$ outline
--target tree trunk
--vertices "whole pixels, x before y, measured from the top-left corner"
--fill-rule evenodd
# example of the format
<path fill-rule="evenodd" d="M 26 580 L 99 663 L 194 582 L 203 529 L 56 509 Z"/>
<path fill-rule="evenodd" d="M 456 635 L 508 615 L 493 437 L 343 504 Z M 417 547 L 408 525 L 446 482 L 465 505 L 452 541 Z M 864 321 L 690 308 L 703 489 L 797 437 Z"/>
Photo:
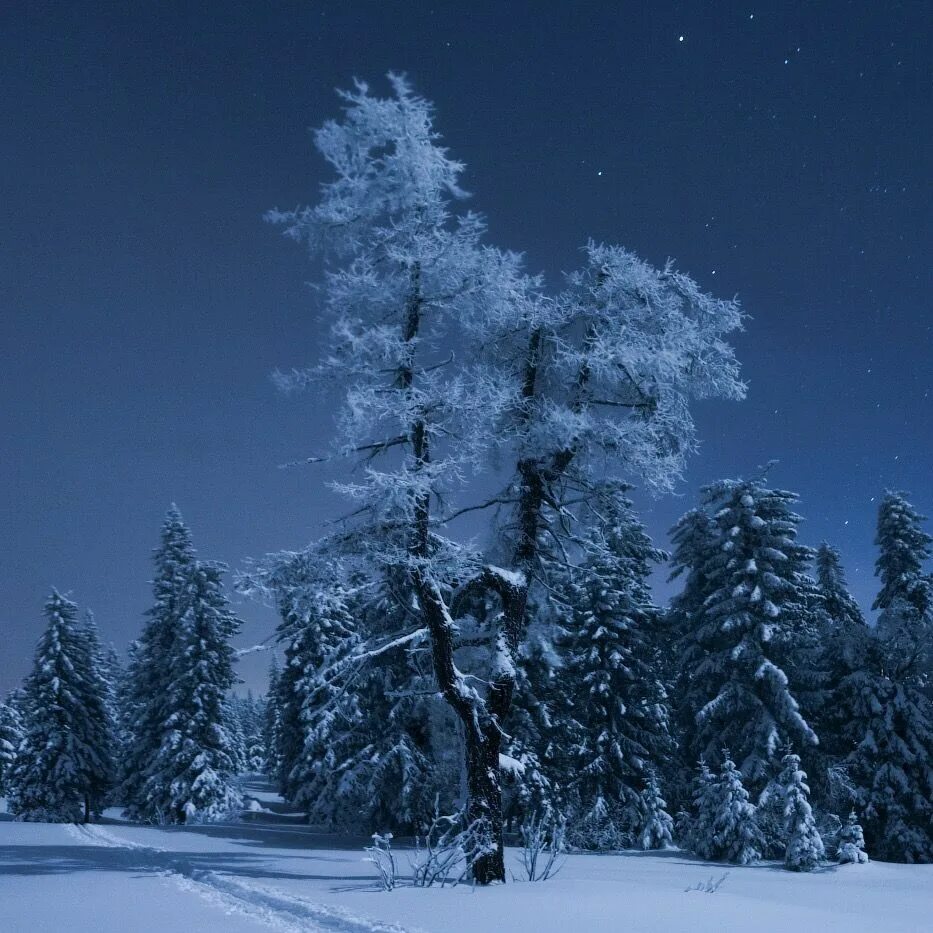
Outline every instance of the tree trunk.
<path fill-rule="evenodd" d="M 83 823 L 87 824 L 91 822 L 91 817 L 90 796 L 86 793 L 84 796 L 84 814 Z"/>
<path fill-rule="evenodd" d="M 472 873 L 475 882 L 483 885 L 505 881 L 502 808 L 499 762 L 499 750 L 501 742 L 501 733 L 494 723 L 483 735 L 472 729 L 467 731 L 466 763 L 469 800 L 467 815 L 468 823 L 477 829 L 484 848 L 483 852 L 473 864 Z"/>

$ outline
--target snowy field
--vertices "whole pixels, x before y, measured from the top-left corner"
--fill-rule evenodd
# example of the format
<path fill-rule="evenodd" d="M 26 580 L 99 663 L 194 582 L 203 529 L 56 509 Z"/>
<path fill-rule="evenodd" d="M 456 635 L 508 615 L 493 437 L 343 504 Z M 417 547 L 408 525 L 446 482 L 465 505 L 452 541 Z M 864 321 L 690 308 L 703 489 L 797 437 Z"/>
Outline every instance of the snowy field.
<path fill-rule="evenodd" d="M 884 933 L 929 930 L 933 905 L 933 867 L 872 863 L 798 875 L 769 864 L 753 867 L 722 866 L 695 861 L 681 853 L 572 856 L 556 879 L 543 883 L 516 882 L 483 891 L 469 888 L 377 890 L 373 868 L 363 860 L 362 840 L 347 840 L 337 848 L 333 838 L 311 832 L 269 795 L 257 790 L 263 809 L 242 823 L 176 829 L 136 826 L 110 818 L 103 825 L 83 826 L 0 822 L 0 930 L 4 933 L 83 933 L 196 931 L 234 933 L 267 930 L 366 933 L 394 931 L 560 933 L 570 930 L 682 931 L 713 933 L 754 929 L 758 933 L 833 931 Z M 715 894 L 687 889 L 727 875 Z M 403 871 L 408 863 L 403 851 L 398 858 Z M 521 874 L 512 852 L 513 871 Z"/>

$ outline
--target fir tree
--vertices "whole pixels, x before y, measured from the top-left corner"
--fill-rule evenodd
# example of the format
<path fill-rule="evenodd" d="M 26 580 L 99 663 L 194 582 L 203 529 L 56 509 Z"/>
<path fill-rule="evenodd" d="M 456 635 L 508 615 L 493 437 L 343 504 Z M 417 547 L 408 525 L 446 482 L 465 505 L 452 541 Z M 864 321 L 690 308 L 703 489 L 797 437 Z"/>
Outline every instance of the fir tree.
<path fill-rule="evenodd" d="M 714 818 L 718 808 L 716 798 L 716 777 L 711 770 L 705 760 L 701 759 L 693 782 L 692 795 L 692 812 L 687 819 L 682 820 L 682 826 L 686 833 L 680 840 L 683 845 L 700 857 L 708 860 L 714 858 L 713 831 Z"/>
<path fill-rule="evenodd" d="M 921 518 L 901 493 L 887 493 L 879 509 L 877 541 L 880 550 L 876 568 L 883 587 L 874 605 L 881 610 L 877 627 L 864 642 L 860 666 L 843 683 L 854 709 L 846 732 L 852 748 L 845 765 L 854 787 L 852 796 L 861 813 L 869 846 L 877 858 L 893 861 L 933 862 L 933 703 L 927 691 L 927 663 L 930 647 L 930 581 L 922 565 L 930 557 L 931 539 L 920 527 Z"/>
<path fill-rule="evenodd" d="M 644 850 L 668 849 L 673 846 L 672 832 L 673 828 L 673 820 L 666 810 L 666 803 L 661 794 L 656 775 L 651 771 L 645 786 L 640 795 L 640 806 L 642 821 L 637 835 L 639 847 Z"/>
<path fill-rule="evenodd" d="M 594 510 L 598 516 L 585 535 L 581 545 L 585 558 L 580 573 L 571 578 L 564 597 L 569 609 L 560 646 L 563 663 L 559 683 L 564 701 L 558 727 L 569 758 L 568 789 L 572 790 L 583 824 L 594 819 L 594 806 L 616 823 L 613 835 L 634 841 L 643 819 L 640 795 L 648 787 L 649 775 L 669 762 L 674 746 L 669 731 L 667 697 L 660 672 L 657 644 L 660 614 L 651 601 L 648 582 L 652 564 L 662 561 L 664 554 L 655 549 L 640 523 L 634 517 L 622 486 L 604 490 Z"/>
<path fill-rule="evenodd" d="M 115 781 L 115 754 L 117 747 L 116 697 L 111 666 L 101 647 L 97 629 L 92 613 L 87 611 L 78 632 L 84 655 L 82 662 L 87 672 L 83 685 L 83 705 L 88 727 L 87 744 L 98 751 L 98 755 L 89 763 L 87 773 L 87 789 L 85 795 L 85 822 L 89 821 L 91 812 L 99 815 Z"/>
<path fill-rule="evenodd" d="M 279 718 L 279 683 L 281 672 L 277 657 L 273 654 L 268 673 L 268 686 L 263 718 L 263 740 L 266 756 L 261 770 L 265 775 L 272 777 L 278 773 L 279 767 L 276 750 L 278 746 Z"/>
<path fill-rule="evenodd" d="M 229 642 L 239 629 L 241 623 L 230 611 L 222 586 L 222 568 L 218 565 L 197 562 L 188 573 L 182 613 L 170 663 L 171 680 L 167 702 L 168 713 L 160 747 L 147 772 L 145 806 L 149 813 L 164 821 L 180 823 L 216 819 L 227 815 L 240 801 L 233 779 L 235 766 L 230 705 L 228 695 L 236 680 L 234 669 L 235 653 Z"/>
<path fill-rule="evenodd" d="M 920 618 L 925 618 L 933 608 L 933 585 L 928 574 L 924 572 L 923 565 L 933 554 L 933 538 L 921 528 L 924 517 L 919 515 L 902 492 L 885 492 L 880 505 L 875 543 L 879 550 L 876 566 L 876 572 L 883 585 L 873 605 L 874 609 L 886 610 L 892 607 L 896 600 L 901 600 L 913 608 Z"/>
<path fill-rule="evenodd" d="M 865 625 L 864 616 L 858 604 L 849 591 L 845 573 L 838 549 L 823 541 L 816 551 L 815 562 L 816 578 L 824 609 L 832 624 L 833 628 L 845 631 L 857 629 Z"/>
<path fill-rule="evenodd" d="M 863 864 L 868 862 L 869 858 L 865 849 L 865 843 L 862 826 L 858 822 L 856 814 L 854 810 L 849 813 L 846 824 L 840 832 L 837 854 L 837 861 L 841 864 Z"/>
<path fill-rule="evenodd" d="M 879 633 L 867 638 L 863 666 L 847 678 L 843 686 L 851 698 L 854 715 L 846 730 L 854 747 L 845 763 L 853 786 L 853 801 L 860 809 L 870 849 L 875 857 L 886 861 L 933 862 L 933 715 L 929 699 L 910 672 L 914 662 L 907 658 L 900 665 L 890 642 Z"/>
<path fill-rule="evenodd" d="M 24 737 L 24 727 L 19 713 L 14 705 L 8 701 L 0 703 L 0 797 L 9 797 L 13 788 L 13 774 L 22 741 Z"/>
<path fill-rule="evenodd" d="M 254 697 L 250 690 L 245 698 L 239 698 L 236 708 L 241 731 L 244 738 L 244 754 L 245 772 L 256 774 L 262 773 L 267 756 L 264 735 L 266 711 L 266 704 L 263 699 Z"/>
<path fill-rule="evenodd" d="M 850 678 L 864 667 L 866 647 L 869 631 L 860 608 L 849 592 L 839 553 L 834 547 L 824 543 L 818 549 L 815 562 L 819 592 L 821 597 L 825 621 L 819 665 L 825 677 L 826 698 L 818 723 L 821 748 L 831 764 L 843 760 L 851 750 L 851 739 L 847 732 L 855 717 L 854 702 Z M 845 794 L 844 788 L 830 786 L 829 793 L 833 799 Z"/>
<path fill-rule="evenodd" d="M 787 754 L 782 761 L 783 769 L 778 779 L 783 791 L 784 813 L 785 823 L 784 828 L 787 844 L 784 861 L 785 867 L 795 871 L 811 871 L 825 858 L 823 842 L 817 829 L 809 801 L 809 788 L 806 783 L 806 774 L 800 768 L 800 757 L 794 754 Z"/>
<path fill-rule="evenodd" d="M 683 580 L 682 590 L 672 598 L 666 619 L 666 628 L 674 650 L 667 652 L 669 659 L 668 681 L 671 685 L 672 715 L 679 741 L 680 771 L 677 792 L 680 806 L 687 805 L 687 791 L 697 748 L 697 715 L 708 699 L 704 685 L 694 676 L 708 653 L 696 637 L 696 631 L 702 622 L 705 603 L 712 591 L 713 581 L 706 572 L 717 549 L 717 530 L 711 516 L 704 509 L 693 509 L 682 516 L 670 533 L 673 549 L 669 581 Z"/>
<path fill-rule="evenodd" d="M 47 627 L 38 644 L 33 668 L 25 683 L 29 716 L 22 753 L 15 768 L 13 810 L 17 819 L 30 821 L 75 822 L 89 819 L 92 795 L 99 792 L 102 778 L 109 770 L 109 748 L 98 724 L 91 719 L 100 712 L 96 704 L 92 659 L 85 633 L 79 628 L 76 605 L 53 590 L 45 608 Z"/>
<path fill-rule="evenodd" d="M 192 572 L 196 559 L 191 536 L 176 506 L 172 505 L 162 526 L 160 545 L 154 553 L 155 573 L 153 581 L 154 606 L 147 611 L 147 619 L 142 636 L 131 649 L 123 706 L 127 739 L 121 776 L 121 796 L 129 818 L 150 820 L 158 818 L 147 801 L 146 786 L 150 767 L 162 747 L 167 722 L 173 711 L 170 705 L 173 664 L 181 635 L 181 620 L 186 611 Z"/>
<path fill-rule="evenodd" d="M 698 855 L 708 860 L 725 861 L 742 865 L 749 864 L 761 858 L 762 838 L 756 822 L 754 805 L 750 803 L 748 793 L 742 783 L 742 776 L 726 750 L 722 751 L 723 764 L 719 777 L 715 779 L 706 778 L 701 784 L 698 795 L 698 813 L 694 839 Z M 709 834 L 702 838 L 700 832 Z"/>
<path fill-rule="evenodd" d="M 705 495 L 715 526 L 715 543 L 701 569 L 709 587 L 684 661 L 696 664 L 689 676 L 691 693 L 706 700 L 696 714 L 695 752 L 714 761 L 725 743 L 736 751 L 749 784 L 760 789 L 774 771 L 778 750 L 792 738 L 806 745 L 816 745 L 817 737 L 802 715 L 787 676 L 779 662 L 787 660 L 796 639 L 805 645 L 812 642 L 808 616 L 811 610 L 812 584 L 805 572 L 810 550 L 796 543 L 797 516 L 789 508 L 797 497 L 792 493 L 766 488 L 762 479 L 725 481 L 706 488 Z"/>

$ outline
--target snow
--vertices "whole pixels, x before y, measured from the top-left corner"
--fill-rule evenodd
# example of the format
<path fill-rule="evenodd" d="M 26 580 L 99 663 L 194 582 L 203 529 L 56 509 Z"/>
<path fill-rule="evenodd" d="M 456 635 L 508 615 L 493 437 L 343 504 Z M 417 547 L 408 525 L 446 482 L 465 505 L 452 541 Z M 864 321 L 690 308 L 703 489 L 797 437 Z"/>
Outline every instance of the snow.
<path fill-rule="evenodd" d="M 911 933 L 927 928 L 933 867 L 872 862 L 866 865 L 829 866 L 805 875 L 782 870 L 776 862 L 742 868 L 699 862 L 679 851 L 570 856 L 556 879 L 534 884 L 519 880 L 481 891 L 469 887 L 377 891 L 374 869 L 362 859 L 364 841 L 320 834 L 283 813 L 283 804 L 272 793 L 250 789 L 250 796 L 261 796 L 278 821 L 254 811 L 249 822 L 182 827 L 157 827 L 119 822 L 108 813 L 104 825 L 83 826 L 0 822 L 0 926 L 4 933 L 107 933 L 132 929 L 134 933 L 287 931 L 336 931 L 340 933 L 453 933 L 507 930 L 511 933 L 557 933 L 621 928 L 647 933 L 682 931 L 699 933 L 746 930 L 754 917 L 756 933 L 798 930 Z M 509 866 L 516 879 L 522 879 L 519 851 L 509 850 Z M 408 872 L 408 853 L 400 846 L 396 857 L 402 873 Z"/>

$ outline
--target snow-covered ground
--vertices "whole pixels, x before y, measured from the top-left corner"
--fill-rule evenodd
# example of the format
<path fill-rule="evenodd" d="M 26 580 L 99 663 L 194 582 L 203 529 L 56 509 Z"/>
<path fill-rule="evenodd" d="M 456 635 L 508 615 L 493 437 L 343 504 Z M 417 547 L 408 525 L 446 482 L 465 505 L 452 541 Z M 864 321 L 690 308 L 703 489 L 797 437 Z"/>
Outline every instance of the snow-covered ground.
<path fill-rule="evenodd" d="M 480 933 L 507 930 L 511 933 L 563 933 L 568 930 L 684 931 L 717 933 L 754 929 L 757 933 L 827 931 L 902 933 L 929 930 L 933 913 L 933 867 L 874 863 L 796 875 L 773 865 L 739 868 L 698 862 L 681 853 L 572 856 L 556 879 L 536 884 L 518 881 L 492 889 L 453 888 L 377 890 L 373 866 L 363 861 L 362 840 L 336 840 L 311 831 L 269 794 L 256 790 L 260 806 L 242 823 L 176 829 L 135 826 L 111 819 L 91 827 L 0 822 L 0 929 L 5 933 L 132 933 L 292 931 Z M 725 876 L 715 894 L 686 889 Z M 516 853 L 512 853 L 515 875 L 520 876 Z M 404 851 L 398 862 L 408 868 Z"/>

